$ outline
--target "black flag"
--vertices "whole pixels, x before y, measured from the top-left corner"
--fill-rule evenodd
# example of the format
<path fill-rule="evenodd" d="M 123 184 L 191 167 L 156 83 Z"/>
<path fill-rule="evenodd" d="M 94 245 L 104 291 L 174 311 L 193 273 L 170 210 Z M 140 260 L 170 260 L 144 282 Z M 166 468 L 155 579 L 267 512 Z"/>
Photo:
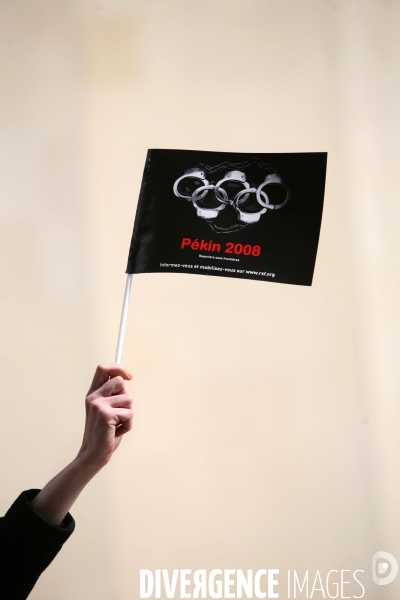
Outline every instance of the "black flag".
<path fill-rule="evenodd" d="M 322 215 L 327 157 L 326 153 L 289 153 L 259 154 L 155 149 L 148 151 L 128 259 L 127 273 L 168 272 L 223 276 L 311 286 L 315 263 Z"/>

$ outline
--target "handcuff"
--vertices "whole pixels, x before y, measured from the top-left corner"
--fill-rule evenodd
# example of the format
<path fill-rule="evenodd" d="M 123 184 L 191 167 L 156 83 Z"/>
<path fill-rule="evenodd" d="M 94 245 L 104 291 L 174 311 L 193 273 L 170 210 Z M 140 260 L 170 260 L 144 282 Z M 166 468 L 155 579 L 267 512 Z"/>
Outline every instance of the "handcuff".
<path fill-rule="evenodd" d="M 259 221 L 261 217 L 261 215 L 266 213 L 267 209 L 268 208 L 262 207 L 260 211 L 256 212 L 247 212 L 240 208 L 240 204 L 244 204 L 251 193 L 257 193 L 257 188 L 249 188 L 246 194 L 246 190 L 242 190 L 235 196 L 234 201 L 234 207 L 237 212 L 239 216 L 239 221 L 249 224 L 255 223 Z M 267 195 L 265 192 L 261 192 L 264 198 L 267 205 L 269 204 L 269 200 Z"/>
<path fill-rule="evenodd" d="M 259 204 L 267 209 L 276 210 L 280 209 L 286 205 L 289 199 L 291 194 L 290 190 L 286 184 L 282 180 L 281 176 L 277 173 L 273 173 L 266 176 L 264 181 L 257 189 L 256 194 L 256 198 Z M 264 188 L 268 187 L 270 185 L 279 185 L 283 187 L 286 191 L 286 197 L 284 201 L 278 205 L 270 204 L 269 199 L 267 195 L 268 192 L 263 192 Z"/>
<path fill-rule="evenodd" d="M 226 173 L 224 178 L 217 182 L 214 188 L 214 194 L 217 200 L 224 204 L 233 204 L 235 199 L 230 200 L 226 191 L 221 187 L 223 183 L 232 181 L 237 182 L 243 185 L 247 189 L 243 190 L 246 194 L 246 200 L 249 196 L 247 190 L 251 186 L 246 180 L 246 175 L 243 171 L 234 170 Z"/>
<path fill-rule="evenodd" d="M 197 204 L 197 199 L 203 199 L 208 192 L 208 191 L 214 189 L 214 185 L 209 185 L 207 184 L 196 189 L 192 195 L 191 200 L 193 205 L 196 209 L 198 217 L 205 219 L 213 219 L 217 217 L 219 213 L 219 211 L 225 209 L 226 204 L 220 204 L 215 207 L 202 207 Z M 227 199 L 228 197 L 226 191 L 222 189 Z M 201 195 L 204 190 L 205 194 Z"/>
<path fill-rule="evenodd" d="M 191 200 L 193 195 L 184 195 L 179 192 L 179 185 L 184 179 L 189 178 L 200 180 L 204 182 L 204 186 L 208 186 L 209 182 L 205 178 L 205 172 L 197 168 L 192 168 L 185 170 L 183 175 L 176 180 L 173 187 L 174 194 L 178 197 L 187 200 Z M 199 199 L 203 198 L 207 195 L 208 191 L 203 190 L 204 192 Z"/>

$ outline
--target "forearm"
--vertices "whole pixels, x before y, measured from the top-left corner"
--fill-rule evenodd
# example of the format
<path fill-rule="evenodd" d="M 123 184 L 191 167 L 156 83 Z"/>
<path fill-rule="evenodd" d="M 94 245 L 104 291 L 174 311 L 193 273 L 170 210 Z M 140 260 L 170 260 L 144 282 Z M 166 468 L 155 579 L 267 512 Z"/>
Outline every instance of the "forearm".
<path fill-rule="evenodd" d="M 32 506 L 42 518 L 51 524 L 56 525 L 60 525 L 74 503 L 84 488 L 100 469 L 78 457 L 73 461 L 47 484 L 31 502 Z"/>

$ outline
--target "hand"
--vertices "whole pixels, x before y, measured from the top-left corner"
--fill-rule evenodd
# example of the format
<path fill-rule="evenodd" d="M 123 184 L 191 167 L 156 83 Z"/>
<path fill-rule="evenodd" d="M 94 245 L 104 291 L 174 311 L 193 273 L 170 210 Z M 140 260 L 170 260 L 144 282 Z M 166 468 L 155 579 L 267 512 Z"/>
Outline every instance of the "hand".
<path fill-rule="evenodd" d="M 98 366 L 86 398 L 86 421 L 82 445 L 77 457 L 80 461 L 96 470 L 100 470 L 111 458 L 113 453 L 122 441 L 122 436 L 131 430 L 133 417 L 132 406 L 132 398 L 126 390 L 124 380 L 132 380 L 132 376 L 122 365 L 112 364 L 104 364 Z"/>

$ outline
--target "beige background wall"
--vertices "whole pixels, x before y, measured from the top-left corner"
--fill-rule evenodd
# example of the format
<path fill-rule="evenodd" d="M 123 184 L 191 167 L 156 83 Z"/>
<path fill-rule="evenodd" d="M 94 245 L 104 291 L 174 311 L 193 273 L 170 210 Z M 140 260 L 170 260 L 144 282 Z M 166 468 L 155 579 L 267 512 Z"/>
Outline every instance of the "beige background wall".
<path fill-rule="evenodd" d="M 108 467 L 87 488 L 73 510 L 78 530 L 31 594 L 35 600 L 129 600 L 139 598 L 139 569 L 212 568 L 298 570 L 363 569 L 368 599 L 396 600 L 400 592 L 400 580 L 379 589 L 370 579 L 371 554 L 383 549 L 400 558 L 399 257 L 399 209 L 400 0 L 0 0 L 0 230 L 1 373 L 0 464 L 0 512 L 4 512 L 22 489 L 41 486 L 77 453 L 83 428 L 83 399 L 96 363 L 113 359 L 125 278 L 124 271 L 146 149 L 152 147 L 271 152 L 329 151 L 326 201 L 314 285 L 309 288 L 184 275 L 142 275 L 134 278 L 124 363 L 134 371 L 135 427 Z M 252 315 L 247 327 L 238 327 L 239 314 Z"/>

